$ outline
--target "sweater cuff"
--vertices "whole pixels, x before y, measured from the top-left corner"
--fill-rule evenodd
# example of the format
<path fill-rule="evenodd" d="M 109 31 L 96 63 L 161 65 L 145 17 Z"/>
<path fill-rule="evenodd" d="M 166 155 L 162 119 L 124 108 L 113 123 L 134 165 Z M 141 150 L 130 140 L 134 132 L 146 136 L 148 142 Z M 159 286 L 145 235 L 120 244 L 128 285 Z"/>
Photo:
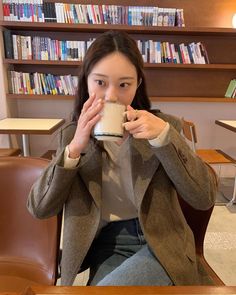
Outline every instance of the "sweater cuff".
<path fill-rule="evenodd" d="M 167 123 L 164 129 L 163 130 L 159 135 L 159 136 L 153 139 L 149 140 L 149 143 L 154 147 L 160 147 L 168 144 L 169 142 L 169 135 L 168 137 L 169 133 L 170 125 L 167 121 Z"/>
<path fill-rule="evenodd" d="M 64 168 L 69 169 L 75 168 L 78 165 L 80 157 L 73 159 L 69 157 L 69 149 L 68 145 L 67 145 L 64 152 Z"/>

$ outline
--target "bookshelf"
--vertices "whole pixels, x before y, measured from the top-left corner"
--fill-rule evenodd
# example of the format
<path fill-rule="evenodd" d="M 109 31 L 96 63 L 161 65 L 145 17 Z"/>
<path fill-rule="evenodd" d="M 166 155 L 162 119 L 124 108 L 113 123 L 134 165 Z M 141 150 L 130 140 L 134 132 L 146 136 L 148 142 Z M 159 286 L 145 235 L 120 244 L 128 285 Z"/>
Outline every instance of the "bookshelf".
<path fill-rule="evenodd" d="M 220 102 L 231 103 L 235 101 L 230 100 L 232 99 L 217 97 L 173 97 L 175 96 L 169 97 L 166 96 L 162 97 L 158 96 L 154 97 L 155 96 L 149 98 L 152 100 L 150 101 L 155 102 Z M 8 99 L 29 100 L 73 100 L 75 96 L 69 95 L 39 95 L 33 94 L 35 95 L 27 94 L 29 95 L 17 94 L 6 94 L 6 98 Z"/>
<path fill-rule="evenodd" d="M 231 42 L 236 40 L 236 31 L 229 28 L 219 28 L 215 29 L 205 28 L 158 28 L 153 37 L 153 28 L 145 28 L 145 37 L 142 31 L 135 28 L 130 28 L 127 26 L 114 26 L 102 25 L 109 29 L 119 27 L 119 30 L 129 30 L 134 38 L 151 38 L 161 40 L 179 40 L 182 42 L 191 42 L 195 40 L 202 40 L 206 46 L 211 64 L 161 64 L 145 63 L 145 69 L 149 81 L 148 86 L 150 97 L 161 97 L 163 102 L 166 95 L 166 101 L 196 101 L 229 102 L 235 103 L 234 99 L 229 101 L 223 97 L 229 81 L 233 78 L 236 68 L 236 57 Z M 16 70 L 20 71 L 40 71 L 44 72 L 46 67 L 48 72 L 58 73 L 58 70 L 63 73 L 63 69 L 68 72 L 68 67 L 74 74 L 78 73 L 78 69 L 81 63 L 80 61 L 56 61 L 34 60 L 23 60 L 7 59 L 3 58 L 3 63 L 12 67 Z M 63 28 L 67 28 L 68 38 L 76 32 L 81 33 L 81 27 L 74 29 L 74 25 L 67 25 L 63 24 Z M 86 25 L 86 34 L 90 34 L 95 37 L 100 31 L 98 28 L 92 25 Z M 170 93 L 165 93 L 170 80 L 175 80 L 175 86 Z M 29 35 L 39 34 L 35 27 L 31 25 L 31 30 L 23 32 Z M 51 33 L 51 27 L 44 27 L 46 33 L 50 32 L 51 36 L 65 33 L 63 31 Z M 3 27 L 11 30 L 15 30 L 15 23 L 7 22 L 9 23 Z M 150 81 L 159 80 L 159 78 L 161 82 L 157 90 Z M 190 79 L 187 85 L 184 89 L 182 81 L 184 79 L 186 85 L 186 78 Z M 229 54 L 222 55 L 218 51 L 224 52 L 228 47 Z M 26 25 L 20 23 L 16 32 L 21 33 L 20 27 Z M 197 88 L 204 90 L 204 93 L 199 93 Z M 196 88 L 194 80 L 200 85 Z M 50 24 L 54 28 L 58 24 Z M 194 99 L 199 96 L 202 99 Z M 216 80 L 218 76 L 220 83 Z M 21 96 L 14 96 L 19 99 Z M 13 95 L 7 97 L 13 98 Z M 56 95 L 54 99 L 59 98 Z M 171 100 L 167 97 L 173 97 Z M 50 95 L 48 98 L 53 99 Z"/>
<path fill-rule="evenodd" d="M 186 27 L 129 26 L 128 25 L 82 24 L 46 23 L 36 23 L 3 21 L 2 1 L 0 1 L 0 25 L 2 30 L 8 29 L 16 34 L 20 34 L 34 36 L 38 35 L 43 36 L 48 36 L 52 38 L 62 38 L 70 40 L 83 40 L 89 37 L 95 38 L 99 34 L 110 29 L 119 30 L 123 30 L 129 33 L 136 39 L 148 39 L 171 42 L 188 43 L 198 41 L 203 42 L 207 50 L 211 64 L 157 64 L 145 63 L 145 70 L 150 98 L 154 102 L 158 101 L 169 102 L 205 102 L 236 103 L 235 99 L 223 98 L 230 80 L 235 78 L 236 66 L 236 53 L 235 49 L 236 35 L 236 30 L 231 28 L 231 16 L 236 10 L 236 4 L 234 0 L 212 0 L 208 1 L 200 0 L 196 3 L 194 0 L 184 1 L 180 2 L 176 0 L 158 0 L 160 1 L 148 0 L 144 1 L 138 0 L 134 5 L 183 8 L 184 12 Z M 3 57 L 3 64 L 5 71 L 12 69 L 17 71 L 34 72 L 39 71 L 44 73 L 61 74 L 71 73 L 78 76 L 81 61 L 59 61 L 23 60 L 7 59 Z M 7 89 L 5 94 L 6 100 L 73 100 L 74 96 L 70 95 L 32 95 L 9 94 Z M 114 1 L 103 1 L 104 4 L 133 5 L 132 1 L 126 0 Z M 64 0 L 60 1 L 50 0 L 47 2 L 56 2 L 71 3 L 71 1 Z M 76 0 L 72 3 L 86 3 L 88 1 L 80 1 Z M 101 4 L 97 1 L 91 1 L 90 4 Z"/>
<path fill-rule="evenodd" d="M 210 60 L 210 64 L 155 64 L 145 63 L 145 70 L 147 77 L 149 93 L 152 100 L 158 101 L 158 96 L 161 101 L 172 101 L 182 101 L 186 102 L 190 101 L 209 102 L 236 102 L 236 100 L 225 99 L 224 94 L 227 88 L 229 81 L 234 77 L 236 69 L 236 61 L 235 50 L 231 49 L 231 44 L 236 38 L 236 30 L 228 28 L 168 28 L 164 27 L 154 28 L 134 28 L 123 25 L 80 25 L 80 26 L 50 23 L 40 24 L 36 23 L 30 24 L 30 31 L 28 23 L 4 22 L 0 23 L 3 29 L 9 29 L 17 33 L 30 35 L 39 34 L 39 24 L 41 29 L 40 33 L 50 33 L 51 37 L 67 33 L 68 38 L 78 36 L 78 38 L 83 38 L 85 34 L 93 37 L 107 29 L 115 29 L 127 31 L 135 38 L 151 38 L 155 40 L 166 40 L 174 42 L 192 42 L 195 40 L 200 40 L 205 44 L 208 54 Z M 7 59 L 3 58 L 3 63 L 17 71 L 36 71 L 56 73 L 59 72 L 72 72 L 76 74 L 81 63 L 78 61 L 59 61 L 21 60 Z M 16 99 L 25 98 L 30 99 L 34 99 L 32 95 L 29 97 L 24 97 L 27 95 L 15 95 Z M 42 99 L 63 99 L 58 95 L 54 97 L 49 95 Z M 149 82 L 154 80 L 160 81 L 158 88 Z M 14 95 L 6 94 L 6 98 L 13 98 Z M 64 97 L 64 99 L 74 99 L 71 95 L 70 97 Z M 227 54 L 220 54 L 228 50 Z M 220 83 L 217 82 L 220 78 Z M 197 81 L 197 84 L 193 81 Z"/>

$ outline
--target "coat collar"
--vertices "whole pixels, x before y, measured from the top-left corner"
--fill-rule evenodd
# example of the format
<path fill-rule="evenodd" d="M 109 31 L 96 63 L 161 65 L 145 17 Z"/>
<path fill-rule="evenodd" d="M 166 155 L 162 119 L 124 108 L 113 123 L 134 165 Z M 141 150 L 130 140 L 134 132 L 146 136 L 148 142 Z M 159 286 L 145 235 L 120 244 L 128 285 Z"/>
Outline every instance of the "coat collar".
<path fill-rule="evenodd" d="M 159 161 L 155 155 L 150 145 L 147 140 L 139 140 L 131 138 L 130 142 L 131 146 L 131 160 L 132 178 L 134 189 L 134 193 L 136 200 L 137 207 L 139 208 L 143 197 L 148 186 L 159 164 Z M 95 140 L 91 139 L 88 147 L 85 152 L 85 155 L 81 157 L 81 161 L 79 167 L 79 172 L 84 182 L 95 202 L 98 207 L 102 206 L 101 205 L 101 199 L 102 177 L 102 149 L 102 143 Z"/>

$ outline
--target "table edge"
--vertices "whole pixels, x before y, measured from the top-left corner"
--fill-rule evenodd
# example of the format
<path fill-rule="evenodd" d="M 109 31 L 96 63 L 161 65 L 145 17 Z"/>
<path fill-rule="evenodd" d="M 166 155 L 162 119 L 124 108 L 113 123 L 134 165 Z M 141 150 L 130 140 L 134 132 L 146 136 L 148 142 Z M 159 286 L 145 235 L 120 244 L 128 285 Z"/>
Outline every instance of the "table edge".
<path fill-rule="evenodd" d="M 236 132 L 236 127 L 233 127 L 228 125 L 224 123 L 219 120 L 215 120 L 215 124 L 225 128 L 234 132 Z"/>

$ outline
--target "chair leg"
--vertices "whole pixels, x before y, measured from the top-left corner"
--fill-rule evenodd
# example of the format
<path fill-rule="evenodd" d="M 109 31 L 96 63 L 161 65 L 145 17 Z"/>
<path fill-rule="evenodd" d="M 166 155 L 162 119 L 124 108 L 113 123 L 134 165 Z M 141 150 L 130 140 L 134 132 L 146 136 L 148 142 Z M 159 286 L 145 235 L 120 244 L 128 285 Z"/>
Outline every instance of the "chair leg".
<path fill-rule="evenodd" d="M 232 206 L 236 200 L 236 176 L 235 174 L 234 186 L 232 199 L 230 201 L 227 205 L 228 206 Z"/>
<path fill-rule="evenodd" d="M 216 173 L 218 184 L 219 185 L 220 184 L 221 172 L 221 164 L 219 164 L 218 167 L 218 172 Z"/>

